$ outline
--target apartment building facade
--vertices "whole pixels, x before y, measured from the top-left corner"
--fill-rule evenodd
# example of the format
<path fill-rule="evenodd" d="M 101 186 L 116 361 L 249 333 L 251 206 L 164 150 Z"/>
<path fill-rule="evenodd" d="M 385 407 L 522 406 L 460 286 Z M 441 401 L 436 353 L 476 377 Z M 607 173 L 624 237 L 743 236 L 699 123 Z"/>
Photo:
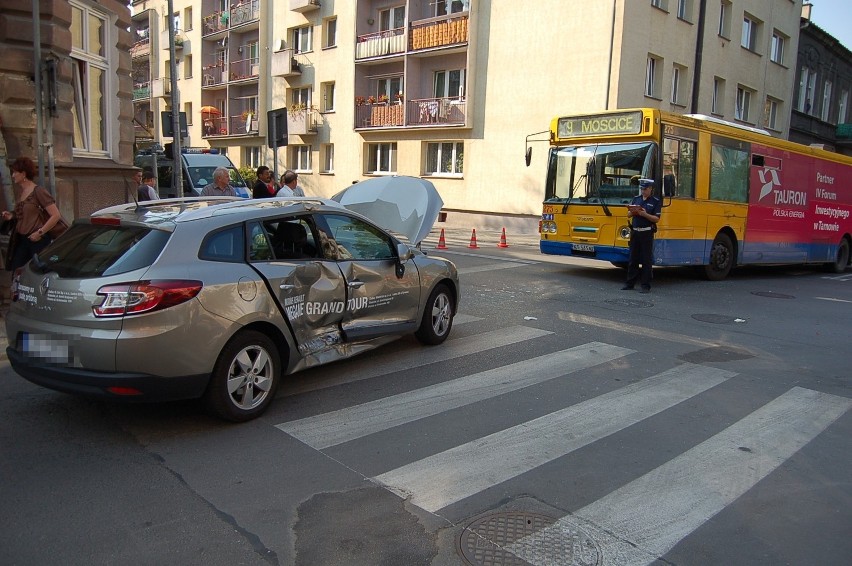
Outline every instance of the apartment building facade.
<path fill-rule="evenodd" d="M 55 194 L 58 206 L 66 219 L 86 215 L 100 208 L 125 201 L 133 189 L 132 172 L 134 133 L 130 126 L 132 113 L 130 69 L 131 21 L 127 3 L 117 0 L 47 2 L 12 0 L 0 0 L 0 126 L 2 130 L 0 157 L 3 161 L 3 209 L 10 209 L 14 203 L 14 194 L 6 165 L 21 155 L 30 157 L 40 164 L 41 183 Z"/>
<path fill-rule="evenodd" d="M 222 148 L 236 163 L 254 167 L 262 163 L 296 170 L 307 193 L 328 197 L 357 180 L 391 174 L 428 177 L 440 191 L 447 211 L 533 218 L 540 213 L 547 143 L 537 143 L 530 168 L 523 161 L 527 135 L 545 131 L 554 116 L 644 105 L 682 113 L 700 113 L 764 129 L 779 137 L 788 137 L 802 2 L 798 0 L 606 0 L 591 2 L 544 0 L 528 3 L 476 0 L 304 0 L 272 1 L 173 0 L 180 39 L 178 72 L 181 107 L 189 121 L 188 144 Z M 146 26 L 159 45 L 148 48 L 148 74 L 135 74 L 134 82 L 154 84 L 167 76 L 165 1 L 135 0 L 134 26 Z M 170 105 L 170 93 L 152 87 L 147 96 L 134 97 L 138 118 L 151 132 L 149 140 L 162 142 L 157 116 Z M 268 149 L 266 115 L 268 110 L 286 110 L 289 134 L 287 147 Z M 144 68 L 144 49 L 134 57 L 134 68 Z"/>

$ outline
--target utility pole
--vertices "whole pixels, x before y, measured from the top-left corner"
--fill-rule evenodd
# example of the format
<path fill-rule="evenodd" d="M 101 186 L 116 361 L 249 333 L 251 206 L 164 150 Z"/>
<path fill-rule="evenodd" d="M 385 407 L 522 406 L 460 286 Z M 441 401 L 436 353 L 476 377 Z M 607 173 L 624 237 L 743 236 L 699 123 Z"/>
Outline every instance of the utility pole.
<path fill-rule="evenodd" d="M 175 41 L 175 26 L 173 0 L 168 0 L 168 11 L 170 67 L 171 110 L 173 141 L 173 166 L 175 187 L 174 188 L 176 196 L 184 194 L 181 149 L 180 109 L 179 107 L 180 99 L 177 84 L 177 71 Z"/>

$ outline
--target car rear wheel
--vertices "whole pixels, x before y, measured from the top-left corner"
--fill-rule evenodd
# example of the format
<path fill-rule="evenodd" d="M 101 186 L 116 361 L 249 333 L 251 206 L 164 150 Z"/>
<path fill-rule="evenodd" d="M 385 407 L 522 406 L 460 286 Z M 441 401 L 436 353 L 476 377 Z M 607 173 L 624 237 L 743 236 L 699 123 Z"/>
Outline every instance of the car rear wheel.
<path fill-rule="evenodd" d="M 220 354 L 213 371 L 205 399 L 208 409 L 214 414 L 224 419 L 236 422 L 248 421 L 261 415 L 272 401 L 281 373 L 280 357 L 273 341 L 261 332 L 247 330 L 236 335 L 227 344 Z"/>
<path fill-rule="evenodd" d="M 730 237 L 724 233 L 719 233 L 716 237 L 712 245 L 710 253 L 709 264 L 704 267 L 704 274 L 706 279 L 713 281 L 719 281 L 726 278 L 734 265 L 735 260 L 734 251 L 734 247 Z"/>
<path fill-rule="evenodd" d="M 415 335 L 423 344 L 436 345 L 445 341 L 451 330 L 454 313 L 452 299 L 448 287 L 444 284 L 438 284 L 432 292 L 427 303 L 420 326 Z"/>

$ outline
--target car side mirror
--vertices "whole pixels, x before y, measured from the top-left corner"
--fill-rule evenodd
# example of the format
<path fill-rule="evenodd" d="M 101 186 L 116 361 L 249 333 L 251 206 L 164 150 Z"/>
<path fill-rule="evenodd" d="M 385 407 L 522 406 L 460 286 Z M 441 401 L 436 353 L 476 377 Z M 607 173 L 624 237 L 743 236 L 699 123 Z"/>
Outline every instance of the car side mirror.
<path fill-rule="evenodd" d="M 410 247 L 408 245 L 401 243 L 397 243 L 397 253 L 399 262 L 405 262 L 412 258 L 414 254 Z"/>

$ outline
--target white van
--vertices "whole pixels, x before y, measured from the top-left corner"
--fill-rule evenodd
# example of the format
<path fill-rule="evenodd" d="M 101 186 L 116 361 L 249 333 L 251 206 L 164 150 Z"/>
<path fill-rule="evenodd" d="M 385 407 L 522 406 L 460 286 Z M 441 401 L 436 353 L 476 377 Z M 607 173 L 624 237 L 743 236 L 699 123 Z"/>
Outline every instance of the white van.
<path fill-rule="evenodd" d="M 184 188 L 182 197 L 200 196 L 202 188 L 213 182 L 213 171 L 218 167 L 225 167 L 230 173 L 230 184 L 236 189 L 238 196 L 245 198 L 251 198 L 251 191 L 230 159 L 215 148 L 189 148 L 181 149 Z M 155 156 L 159 184 L 158 193 L 163 198 L 173 198 L 179 196 L 172 188 L 173 160 L 163 152 L 157 152 L 156 156 L 152 150 L 143 150 L 134 158 L 134 165 L 141 168 L 154 168 Z"/>

